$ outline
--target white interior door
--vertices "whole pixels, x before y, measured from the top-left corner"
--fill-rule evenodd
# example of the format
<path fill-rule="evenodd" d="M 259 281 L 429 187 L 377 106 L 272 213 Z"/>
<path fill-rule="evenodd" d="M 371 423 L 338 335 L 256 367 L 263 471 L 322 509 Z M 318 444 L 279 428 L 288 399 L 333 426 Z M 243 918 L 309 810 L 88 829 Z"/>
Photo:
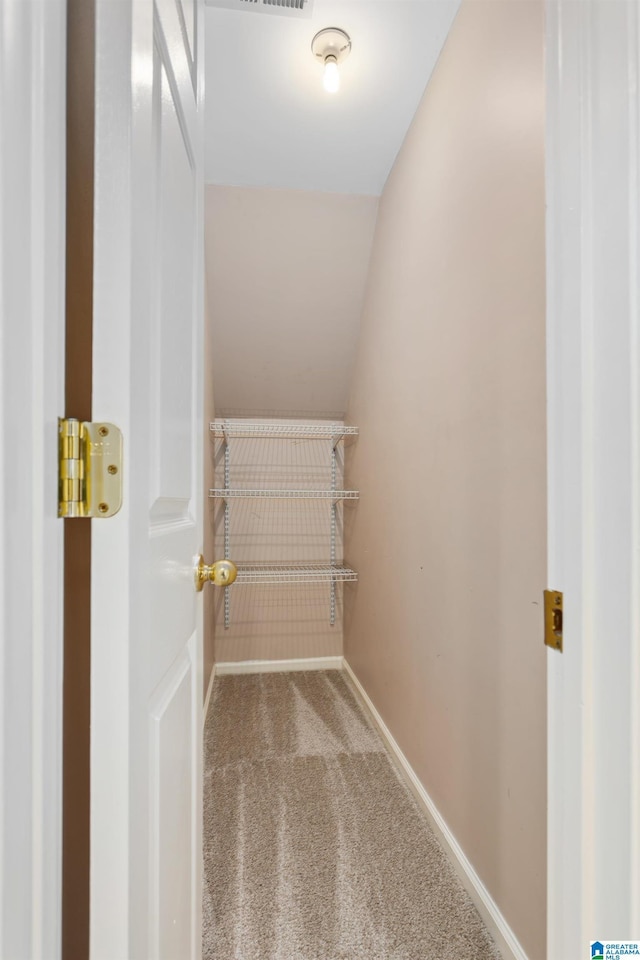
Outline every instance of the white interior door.
<path fill-rule="evenodd" d="M 62 0 L 35 3 L 7 0 L 0 4 L 0 504 L 0 844 L 0 957 L 10 960 L 55 960 L 60 956 L 61 916 L 61 814 L 63 621 L 62 616 L 63 521 L 57 518 L 57 417 L 64 414 L 65 95 L 66 3 Z"/>
<path fill-rule="evenodd" d="M 93 418 L 117 423 L 124 435 L 124 505 L 117 517 L 93 523 L 92 570 L 91 799 L 91 960 L 186 960 L 200 956 L 201 876 L 201 835 L 202 599 L 194 590 L 193 562 L 202 545 L 202 316 L 203 310 L 202 3 L 198 0 L 97 0 Z"/>

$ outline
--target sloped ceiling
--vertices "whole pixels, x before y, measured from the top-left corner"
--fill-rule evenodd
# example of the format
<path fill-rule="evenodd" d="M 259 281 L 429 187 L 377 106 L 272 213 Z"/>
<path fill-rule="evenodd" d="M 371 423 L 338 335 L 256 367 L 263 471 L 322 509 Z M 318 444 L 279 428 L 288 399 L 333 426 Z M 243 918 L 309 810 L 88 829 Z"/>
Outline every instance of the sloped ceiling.
<path fill-rule="evenodd" d="M 232 416 L 340 416 L 346 406 L 375 224 L 378 199 L 456 14 L 460 0 L 313 0 L 310 18 L 206 7 L 206 173 L 207 314 L 214 356 L 207 358 L 208 371 L 213 370 L 216 413 Z M 343 27 L 352 39 L 352 53 L 342 65 L 340 93 L 327 95 L 322 86 L 322 68 L 309 51 L 314 33 L 327 26 Z"/>

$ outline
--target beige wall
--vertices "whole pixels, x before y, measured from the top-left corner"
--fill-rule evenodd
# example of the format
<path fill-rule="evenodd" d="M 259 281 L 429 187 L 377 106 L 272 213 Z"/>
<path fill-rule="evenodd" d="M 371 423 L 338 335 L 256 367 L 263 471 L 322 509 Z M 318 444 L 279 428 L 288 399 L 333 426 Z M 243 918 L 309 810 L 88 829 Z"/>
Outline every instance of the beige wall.
<path fill-rule="evenodd" d="M 231 588 L 231 623 L 227 630 L 224 626 L 223 591 L 217 591 L 214 599 L 216 610 L 215 662 L 338 656 L 343 654 L 342 591 L 350 585 L 337 586 L 337 616 L 335 626 L 330 625 L 329 586 L 325 584 L 296 584 L 292 585 L 239 585 Z M 331 502 L 326 500 L 238 500 L 230 502 L 231 557 L 239 564 L 330 563 Z M 231 485 L 236 488 L 257 489 L 331 489 L 331 441 L 325 439 L 301 440 L 264 438 L 230 439 Z M 210 513 L 216 530 L 216 556 L 223 556 L 223 500 L 210 500 Z M 216 442 L 216 486 L 224 487 L 223 440 Z M 338 533 L 336 538 L 337 558 L 342 559 L 342 511 L 351 511 L 353 504 L 339 505 Z M 338 452 L 338 488 L 342 487 L 342 448 Z"/>
<path fill-rule="evenodd" d="M 346 656 L 531 960 L 543 960 L 545 939 L 546 807 L 545 651 L 542 642 L 542 591 L 546 584 L 543 112 L 543 5 L 529 0 L 467 0 L 462 7 L 381 199 L 348 418 L 362 429 L 347 470 L 362 496 L 346 536 L 346 560 L 359 571 L 359 583 L 345 609 Z"/>
<path fill-rule="evenodd" d="M 279 416 L 340 418 L 344 416 L 359 327 L 378 202 L 378 197 L 268 189 L 206 186 L 206 251 L 209 303 L 208 318 L 216 350 L 211 360 L 215 386 L 216 408 L 220 416 Z"/>

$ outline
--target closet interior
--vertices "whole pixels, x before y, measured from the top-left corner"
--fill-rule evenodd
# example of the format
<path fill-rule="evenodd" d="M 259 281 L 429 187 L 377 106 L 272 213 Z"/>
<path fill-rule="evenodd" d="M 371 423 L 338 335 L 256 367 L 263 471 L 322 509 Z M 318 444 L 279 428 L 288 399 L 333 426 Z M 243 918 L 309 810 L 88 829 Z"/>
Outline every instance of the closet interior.
<path fill-rule="evenodd" d="M 219 419 L 210 423 L 214 484 L 208 492 L 216 538 L 216 555 L 233 560 L 239 570 L 235 583 L 223 589 L 216 616 L 218 647 L 229 645 L 230 657 L 237 659 L 239 647 L 249 659 L 340 655 L 342 642 L 342 584 L 357 582 L 357 573 L 344 559 L 344 510 L 353 509 L 360 493 L 345 482 L 345 446 L 357 440 L 358 427 L 341 422 L 264 419 Z"/>

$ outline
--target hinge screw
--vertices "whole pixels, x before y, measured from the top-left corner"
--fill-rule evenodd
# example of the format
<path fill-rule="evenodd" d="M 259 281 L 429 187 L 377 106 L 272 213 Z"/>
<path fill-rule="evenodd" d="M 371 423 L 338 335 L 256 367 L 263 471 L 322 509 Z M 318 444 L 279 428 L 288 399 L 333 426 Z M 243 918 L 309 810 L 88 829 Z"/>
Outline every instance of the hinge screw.
<path fill-rule="evenodd" d="M 106 437 L 109 433 L 109 429 L 105 426 L 101 426 L 98 430 L 99 435 L 102 437 Z"/>
<path fill-rule="evenodd" d="M 104 513 L 108 512 L 109 508 L 108 504 L 104 502 L 101 502 L 98 507 L 99 512 L 104 514 Z"/>
<path fill-rule="evenodd" d="M 109 465 L 107 469 L 109 474 L 113 475 L 117 474 L 118 470 L 117 466 L 112 464 L 110 465 Z"/>

